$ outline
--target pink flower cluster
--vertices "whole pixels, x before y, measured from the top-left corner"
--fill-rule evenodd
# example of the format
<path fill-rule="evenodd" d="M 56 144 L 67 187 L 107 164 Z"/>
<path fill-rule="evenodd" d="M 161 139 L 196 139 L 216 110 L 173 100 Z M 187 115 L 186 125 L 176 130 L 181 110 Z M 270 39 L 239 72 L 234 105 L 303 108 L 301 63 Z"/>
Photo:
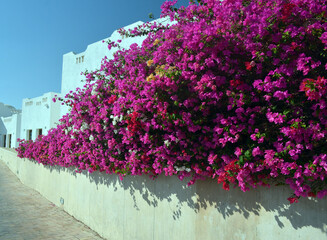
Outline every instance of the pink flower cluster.
<path fill-rule="evenodd" d="M 240 187 L 243 191 L 271 184 L 288 184 L 295 193 L 289 200 L 296 203 L 299 197 L 324 197 L 327 193 L 327 141 L 326 75 L 327 59 L 327 8 L 324 0 L 279 0 L 255 1 L 233 0 L 204 0 L 176 10 L 170 2 L 162 6 L 164 16 L 169 16 L 177 23 L 161 28 L 154 26 L 141 46 L 134 44 L 127 50 L 123 49 L 116 52 L 113 60 L 103 59 L 100 70 L 85 74 L 88 80 L 84 89 L 78 89 L 67 96 L 65 103 L 71 106 L 71 112 L 62 118 L 60 125 L 35 141 L 21 141 L 18 151 L 20 157 L 30 158 L 47 165 L 74 166 L 77 170 L 104 171 L 109 174 L 118 174 L 122 177 L 128 174 L 137 175 L 148 174 L 151 178 L 161 174 L 178 175 L 180 179 L 191 176 L 190 184 L 201 178 L 215 178 L 227 191 L 231 184 Z M 135 29 L 130 34 L 139 35 Z M 109 46 L 116 47 L 118 43 L 114 43 Z"/>

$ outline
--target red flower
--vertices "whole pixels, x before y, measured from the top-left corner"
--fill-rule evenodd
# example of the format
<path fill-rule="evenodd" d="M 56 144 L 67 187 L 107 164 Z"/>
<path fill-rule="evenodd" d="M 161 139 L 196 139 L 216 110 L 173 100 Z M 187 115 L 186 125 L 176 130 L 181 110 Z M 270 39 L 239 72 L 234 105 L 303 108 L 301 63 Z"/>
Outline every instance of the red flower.
<path fill-rule="evenodd" d="M 297 197 L 290 197 L 287 199 L 290 203 L 291 204 L 295 202 L 296 203 L 298 203 L 298 199 L 300 198 Z"/>
<path fill-rule="evenodd" d="M 224 172 L 220 174 L 217 181 L 219 183 L 223 183 L 223 189 L 225 190 L 229 190 L 230 188 L 229 183 L 235 183 L 237 174 L 240 170 L 240 166 L 237 164 L 237 160 L 234 160 L 226 165 L 225 167 L 224 165 Z"/>
<path fill-rule="evenodd" d="M 287 20 L 292 13 L 293 8 L 297 5 L 294 4 L 292 3 L 288 3 L 284 5 L 282 11 L 281 10 L 282 15 L 281 19 L 284 21 Z"/>
<path fill-rule="evenodd" d="M 247 70 L 249 70 L 249 72 L 252 68 L 253 67 L 256 65 L 254 61 L 250 61 L 252 62 L 245 62 L 246 71 Z"/>
<path fill-rule="evenodd" d="M 305 92 L 309 90 L 314 90 L 314 87 L 315 81 L 316 80 L 307 78 L 303 80 L 300 85 L 300 91 L 304 91 Z"/>
<path fill-rule="evenodd" d="M 291 49 L 294 50 L 298 47 L 298 46 L 296 42 L 292 42 L 291 45 Z"/>
<path fill-rule="evenodd" d="M 113 95 L 109 98 L 108 103 L 108 104 L 112 104 L 113 103 L 117 100 L 117 96 L 115 95 Z"/>
<path fill-rule="evenodd" d="M 325 93 L 326 95 L 327 89 L 326 85 L 327 83 L 327 79 L 324 78 L 319 76 L 317 79 L 318 80 L 312 79 L 308 79 L 310 78 L 305 79 L 301 82 L 299 90 L 305 92 L 305 93 L 309 100 L 317 100 L 323 96 Z"/>
<path fill-rule="evenodd" d="M 224 182 L 223 183 L 223 189 L 228 191 L 230 188 L 228 183 Z"/>
<path fill-rule="evenodd" d="M 224 182 L 226 175 L 226 173 L 222 173 L 221 176 L 220 174 L 217 180 L 217 182 L 218 184 Z"/>
<path fill-rule="evenodd" d="M 238 80 L 230 80 L 230 84 L 232 87 L 236 87 L 239 86 L 242 82 L 241 81 L 237 79 Z"/>
<path fill-rule="evenodd" d="M 127 122 L 128 126 L 127 127 L 128 129 L 131 133 L 133 135 L 140 129 L 142 128 L 142 124 L 141 122 L 137 120 L 137 118 L 139 115 L 139 113 L 138 112 L 134 112 L 131 114 L 129 114 L 130 119 L 127 119 Z"/>
<path fill-rule="evenodd" d="M 312 192 L 309 192 L 308 195 L 310 197 L 316 197 L 316 194 Z"/>

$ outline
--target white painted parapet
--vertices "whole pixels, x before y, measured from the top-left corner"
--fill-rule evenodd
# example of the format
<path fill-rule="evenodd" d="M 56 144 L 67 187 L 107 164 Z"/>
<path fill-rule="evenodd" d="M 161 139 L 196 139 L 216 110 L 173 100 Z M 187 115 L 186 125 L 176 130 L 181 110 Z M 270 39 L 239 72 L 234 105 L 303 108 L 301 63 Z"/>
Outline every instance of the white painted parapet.
<path fill-rule="evenodd" d="M 122 181 L 115 175 L 109 175 L 97 172 L 90 174 L 86 172 L 76 174 L 73 169 L 67 169 L 59 167 L 45 167 L 30 160 L 17 158 L 15 152 L 0 147 L 0 158 L 24 184 L 38 191 L 45 197 L 85 224 L 105 238 L 115 240 L 168 240 L 271 240 L 316 239 L 323 240 L 327 239 L 327 198 L 316 200 L 302 199 L 297 203 L 290 205 L 287 200 L 291 193 L 288 187 L 280 187 L 262 188 L 244 193 L 237 189 L 225 191 L 213 180 L 197 181 L 195 185 L 188 187 L 185 181 L 181 181 L 175 176 L 171 177 L 161 176 L 154 181 L 145 176 L 128 176 Z"/>
<path fill-rule="evenodd" d="M 0 146 L 4 147 L 13 148 L 18 147 L 19 144 L 18 143 L 17 139 L 20 138 L 21 126 L 21 122 L 22 114 L 20 113 L 16 113 L 9 117 L 1 117 L 1 120 L 6 130 L 6 137 L 2 139 L 4 140 Z"/>
<path fill-rule="evenodd" d="M 108 59 L 112 59 L 114 53 L 119 49 L 115 48 L 108 50 L 108 44 L 105 42 L 109 40 L 113 41 L 122 40 L 120 44 L 122 48 L 128 49 L 131 44 L 136 43 L 141 45 L 146 36 L 139 37 L 127 38 L 122 39 L 120 35 L 117 30 L 112 33 L 110 37 L 94 43 L 88 45 L 85 51 L 80 53 L 69 52 L 69 53 L 63 55 L 62 78 L 61 88 L 61 92 L 63 97 L 70 91 L 75 91 L 76 88 L 82 88 L 85 84 L 85 76 L 81 75 L 81 73 L 87 70 L 90 72 L 96 70 L 100 68 L 102 59 L 106 56 Z M 141 20 L 137 22 L 132 24 L 124 27 L 126 29 L 132 29 L 137 26 L 144 24 Z M 63 115 L 68 112 L 68 107 L 63 106 L 61 112 L 62 116 Z"/>
<path fill-rule="evenodd" d="M 69 52 L 69 53 L 63 55 L 62 78 L 61 88 L 61 92 L 64 97 L 70 90 L 74 91 L 78 87 L 83 87 L 85 78 L 81 73 L 87 71 L 93 71 L 100 68 L 101 64 L 101 60 L 106 56 L 110 59 L 112 59 L 113 54 L 117 49 L 108 50 L 108 44 L 102 41 L 109 41 L 107 40 L 116 41 L 122 37 L 119 34 L 116 29 L 110 37 L 88 45 L 85 51 L 80 53 Z M 124 38 L 120 44 L 124 48 L 128 48 L 132 43 L 136 43 L 141 44 L 145 37 L 136 37 L 134 38 Z M 132 24 L 123 28 L 131 29 L 139 25 L 143 24 L 142 20 Z"/>
<path fill-rule="evenodd" d="M 44 135 L 52 128 L 56 127 L 59 122 L 60 116 L 61 118 L 60 111 L 60 106 L 61 108 L 60 102 L 53 102 L 53 98 L 57 95 L 60 96 L 59 93 L 50 92 L 46 93 L 39 97 L 23 99 L 22 106 L 22 114 L 21 131 L 20 135 L 22 139 L 31 140 L 36 139 L 38 135 Z"/>
<path fill-rule="evenodd" d="M 16 130 L 20 128 L 21 110 L 18 110 L 12 106 L 4 104 L 0 102 L 0 146 L 2 147 L 6 146 L 7 147 L 12 147 L 16 146 L 16 141 L 20 134 L 14 131 L 15 128 Z"/>

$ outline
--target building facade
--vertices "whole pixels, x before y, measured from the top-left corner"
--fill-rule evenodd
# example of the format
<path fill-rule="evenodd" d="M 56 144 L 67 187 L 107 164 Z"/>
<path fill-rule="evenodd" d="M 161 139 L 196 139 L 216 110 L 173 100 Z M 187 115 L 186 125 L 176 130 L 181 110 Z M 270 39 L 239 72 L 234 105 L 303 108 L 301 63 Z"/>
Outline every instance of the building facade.
<path fill-rule="evenodd" d="M 113 41 L 122 40 L 120 44 L 121 48 L 128 49 L 131 44 L 136 43 L 140 45 L 146 37 L 122 38 L 116 29 L 110 37 L 88 45 L 85 51 L 80 53 L 69 52 L 63 55 L 62 75 L 61 86 L 61 93 L 50 92 L 34 98 L 26 98 L 22 100 L 22 110 L 18 110 L 11 106 L 0 103 L 0 146 L 12 148 L 18 147 L 18 143 L 17 139 L 35 140 L 40 135 L 44 135 L 52 128 L 56 127 L 61 117 L 69 111 L 68 107 L 52 100 L 56 96 L 64 98 L 66 94 L 79 88 L 83 88 L 85 84 L 85 78 L 81 73 L 87 71 L 93 71 L 99 69 L 101 65 L 101 61 L 105 56 L 109 59 L 113 59 L 113 53 L 118 49 L 113 49 L 109 50 L 106 43 L 108 40 Z M 144 23 L 139 21 L 124 27 L 126 29 L 132 29 Z M 167 21 L 166 19 L 159 19 L 160 22 Z"/>
<path fill-rule="evenodd" d="M 61 96 L 57 93 L 50 92 L 38 97 L 30 99 L 23 99 L 22 106 L 22 111 L 21 130 L 20 135 L 22 139 L 30 140 L 34 140 L 40 135 L 45 135 L 49 130 L 57 125 L 60 118 L 61 117 L 60 112 L 60 103 L 52 100 L 56 95 Z"/>
<path fill-rule="evenodd" d="M 16 113 L 11 116 L 7 117 L 1 117 L 1 121 L 5 127 L 5 131 L 2 137 L 2 143 L 0 143 L 2 147 L 4 147 L 13 148 L 18 147 L 18 143 L 17 139 L 21 138 L 21 123 L 22 113 Z"/>
<path fill-rule="evenodd" d="M 16 147 L 17 145 L 17 140 L 20 136 L 20 129 L 19 129 L 21 122 L 21 111 L 16 109 L 12 106 L 4 104 L 0 102 L 0 146 L 3 147 Z"/>

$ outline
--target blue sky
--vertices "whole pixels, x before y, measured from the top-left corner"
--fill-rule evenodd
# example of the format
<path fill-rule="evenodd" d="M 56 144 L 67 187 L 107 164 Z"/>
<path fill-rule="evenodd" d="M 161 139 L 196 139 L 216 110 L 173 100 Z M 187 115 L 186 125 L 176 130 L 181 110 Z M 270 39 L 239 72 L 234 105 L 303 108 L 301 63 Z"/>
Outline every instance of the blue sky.
<path fill-rule="evenodd" d="M 87 45 L 110 36 L 114 30 L 138 21 L 149 21 L 148 13 L 153 13 L 155 18 L 160 17 L 160 7 L 164 0 L 123 0 L 117 1 L 107 0 L 0 0 L 0 102 L 11 105 L 17 108 L 21 109 L 22 98 L 31 98 L 39 96 L 47 92 L 60 92 L 61 85 L 62 55 L 71 51 L 78 53 L 86 50 Z M 187 5 L 188 0 L 178 0 L 178 6 Z"/>

